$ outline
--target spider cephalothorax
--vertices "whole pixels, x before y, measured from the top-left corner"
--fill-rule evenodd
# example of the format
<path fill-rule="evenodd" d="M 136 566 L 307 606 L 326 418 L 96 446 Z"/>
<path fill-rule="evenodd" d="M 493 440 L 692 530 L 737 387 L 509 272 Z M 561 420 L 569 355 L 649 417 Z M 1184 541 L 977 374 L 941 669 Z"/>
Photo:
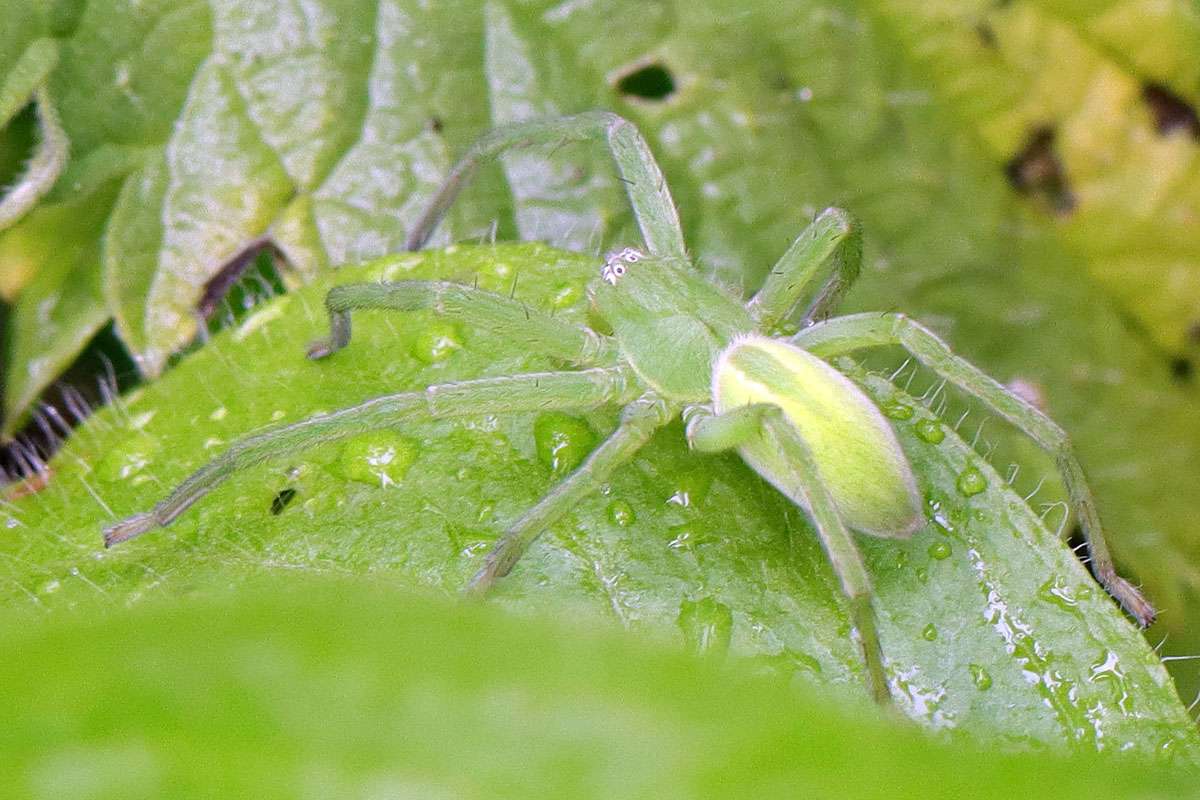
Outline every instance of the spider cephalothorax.
<path fill-rule="evenodd" d="M 589 289 L 596 313 L 612 331 L 610 336 L 529 308 L 516 300 L 450 281 L 417 281 L 343 285 L 329 291 L 330 336 L 309 348 L 310 358 L 326 358 L 350 343 L 352 310 L 374 308 L 456 314 L 579 369 L 516 375 L 432 386 L 423 391 L 389 395 L 243 439 L 192 475 L 150 511 L 130 517 L 104 530 L 108 546 L 169 523 L 237 469 L 361 431 L 367 425 L 395 425 L 406 420 L 553 409 L 580 410 L 622 405 L 621 424 L 576 469 L 510 526 L 470 583 L 469 591 L 482 592 L 510 571 L 537 536 L 630 459 L 662 426 L 682 415 L 689 445 L 698 451 L 738 450 L 745 462 L 810 515 L 841 584 L 862 648 L 872 693 L 882 701 L 889 693 L 872 604 L 872 585 L 849 529 L 880 537 L 909 537 L 924 521 L 912 471 L 887 421 L 866 395 L 825 360 L 864 348 L 897 345 L 1025 432 L 1056 457 L 1081 528 L 1089 541 L 1093 574 L 1141 625 L 1149 624 L 1155 613 L 1136 588 L 1116 574 L 1102 536 L 1095 506 L 1065 433 L 1040 411 L 960 357 L 926 328 L 898 313 L 829 316 L 860 268 L 859 231 L 844 211 L 827 209 L 800 234 L 750 301 L 742 303 L 706 280 L 688 259 L 675 206 L 650 149 L 633 126 L 614 114 L 598 112 L 508 126 L 483 137 L 456 166 L 408 236 L 408 249 L 419 249 L 482 162 L 509 148 L 542 140 L 605 139 L 628 194 L 646 246 L 609 253 Z M 771 338 L 784 319 L 800 326 L 790 338 Z"/>

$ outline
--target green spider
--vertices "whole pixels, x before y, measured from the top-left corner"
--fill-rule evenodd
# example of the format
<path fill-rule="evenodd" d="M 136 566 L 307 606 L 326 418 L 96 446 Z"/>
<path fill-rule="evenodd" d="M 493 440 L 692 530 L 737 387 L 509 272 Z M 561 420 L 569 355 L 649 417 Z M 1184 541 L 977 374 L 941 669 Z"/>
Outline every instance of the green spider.
<path fill-rule="evenodd" d="M 646 249 L 627 248 L 607 256 L 589 292 L 596 312 L 612 329 L 611 337 L 530 309 L 518 301 L 464 285 L 436 280 L 335 286 L 326 296 L 332 335 L 310 346 L 309 358 L 325 358 L 350 343 L 352 311 L 363 309 L 424 310 L 465 316 L 475 325 L 580 369 L 506 376 L 430 386 L 423 391 L 388 395 L 242 439 L 188 478 L 153 508 L 104 529 L 106 547 L 168 524 L 234 472 L 267 459 L 368 430 L 417 419 L 556 409 L 579 411 L 617 404 L 624 406 L 619 426 L 583 463 L 508 528 L 467 587 L 478 595 L 507 575 L 538 535 L 601 485 L 667 423 L 682 414 L 689 446 L 704 453 L 736 449 L 750 466 L 810 515 L 844 592 L 862 650 L 870 692 L 882 703 L 890 697 L 873 606 L 873 586 L 849 530 L 880 537 L 908 537 L 925 523 L 912 470 L 884 416 L 858 387 L 823 360 L 876 345 L 901 345 L 921 362 L 1021 429 L 1055 456 L 1090 549 L 1092 570 L 1099 581 L 1143 627 L 1153 620 L 1154 610 L 1135 587 L 1115 573 L 1091 495 L 1065 432 L 1044 414 L 963 359 L 923 326 L 898 313 L 828 316 L 859 273 L 862 246 L 858 230 L 844 211 L 829 208 L 803 231 L 771 271 L 762 288 L 743 305 L 704 279 L 688 258 L 676 210 L 662 174 L 643 138 L 631 123 L 612 113 L 593 112 L 502 127 L 480 139 L 454 168 L 407 239 L 408 250 L 420 250 L 458 194 L 484 163 L 507 149 L 551 141 L 605 140 L 626 188 Z M 799 321 L 800 332 L 786 339 L 769 336 L 785 318 Z"/>

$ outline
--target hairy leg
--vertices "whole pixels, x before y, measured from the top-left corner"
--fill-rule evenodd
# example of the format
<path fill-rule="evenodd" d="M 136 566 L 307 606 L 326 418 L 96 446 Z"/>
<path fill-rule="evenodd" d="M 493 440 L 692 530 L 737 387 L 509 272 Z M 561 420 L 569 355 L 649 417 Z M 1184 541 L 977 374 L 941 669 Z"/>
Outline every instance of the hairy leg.
<path fill-rule="evenodd" d="M 686 250 L 676 209 L 662 173 L 644 139 L 633 125 L 618 115 L 597 111 L 570 116 L 521 122 L 496 129 L 479 139 L 456 164 L 422 216 L 409 233 L 405 247 L 409 251 L 421 249 L 463 188 L 471 181 L 482 164 L 509 149 L 548 143 L 598 140 L 607 144 L 621 180 L 624 184 L 648 251 L 652 255 L 686 258 Z"/>
<path fill-rule="evenodd" d="M 860 270 L 862 255 L 861 233 L 857 224 L 844 210 L 830 207 L 824 211 L 801 233 L 771 270 L 764 284 L 746 305 L 762 332 L 768 333 L 796 307 L 804 308 L 801 325 L 826 316 L 856 279 Z"/>
<path fill-rule="evenodd" d="M 754 404 L 731 410 L 719 416 L 700 406 L 689 407 L 685 412 L 689 444 L 698 451 L 713 452 L 735 448 L 751 437 L 764 436 L 785 456 L 797 479 L 792 485 L 804 486 L 803 497 L 790 497 L 798 505 L 808 508 L 825 550 L 847 600 L 852 622 L 857 630 L 867 671 L 868 687 L 877 702 L 887 703 L 890 699 L 873 603 L 873 588 L 861 556 L 849 531 L 838 513 L 832 496 L 821 480 L 814 460 L 806 444 L 778 407 L 767 404 Z"/>
<path fill-rule="evenodd" d="M 567 372 L 534 373 L 429 386 L 423 391 L 387 395 L 335 412 L 313 416 L 300 422 L 272 428 L 234 442 L 223 454 L 196 471 L 149 511 L 137 514 L 104 529 L 105 546 L 110 546 L 156 528 L 165 526 L 234 473 L 274 457 L 300 452 L 324 443 L 415 419 L 554 409 L 589 409 L 604 405 L 630 402 L 641 392 L 635 377 L 625 367 Z"/>
<path fill-rule="evenodd" d="M 1136 588 L 1117 573 L 1104 538 L 1094 499 L 1067 434 L 1049 417 L 966 360 L 954 354 L 946 343 L 922 325 L 900 314 L 859 314 L 831 319 L 802 330 L 792 341 L 819 356 L 827 358 L 867 347 L 894 345 L 903 346 L 922 363 L 981 402 L 1032 438 L 1053 456 L 1064 477 L 1069 499 L 1089 546 L 1092 570 L 1097 579 L 1137 622 L 1144 627 L 1154 622 L 1155 610 Z"/>
<path fill-rule="evenodd" d="M 346 347 L 351 337 L 351 312 L 356 310 L 385 309 L 404 311 L 431 310 L 440 315 L 459 316 L 507 340 L 517 342 L 533 351 L 582 365 L 594 365 L 613 361 L 612 346 L 608 339 L 583 326 L 560 320 L 513 299 L 457 283 L 442 281 L 404 281 L 385 283 L 353 283 L 335 287 L 327 294 L 325 302 L 330 318 L 330 337 L 315 342 L 309 347 L 308 356 L 317 360 Z"/>
<path fill-rule="evenodd" d="M 518 519 L 489 553 L 483 566 L 473 578 L 468 587 L 468 594 L 482 595 L 500 578 L 508 574 L 523 554 L 542 531 L 565 514 L 585 497 L 600 487 L 617 468 L 629 461 L 657 430 L 673 418 L 675 411 L 654 394 L 646 394 L 626 406 L 619 427 L 587 457 L 578 468 L 548 492 L 537 504 Z"/>

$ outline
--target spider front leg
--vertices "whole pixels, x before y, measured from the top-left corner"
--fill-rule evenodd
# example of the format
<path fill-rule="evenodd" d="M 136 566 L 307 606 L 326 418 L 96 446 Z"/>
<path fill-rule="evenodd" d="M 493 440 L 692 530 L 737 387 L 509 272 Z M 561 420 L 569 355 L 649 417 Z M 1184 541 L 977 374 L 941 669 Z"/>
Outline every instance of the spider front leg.
<path fill-rule="evenodd" d="M 828 208 L 805 228 L 771 270 L 763 285 L 747 304 L 747 309 L 756 322 L 759 330 L 768 334 L 797 306 L 804 309 L 800 325 L 828 315 L 860 273 L 862 257 L 862 236 L 857 222 L 843 209 Z"/>
<path fill-rule="evenodd" d="M 467 593 L 478 596 L 486 593 L 498 579 L 507 575 L 538 535 L 605 482 L 617 468 L 628 462 L 655 432 L 674 417 L 675 411 L 654 393 L 647 393 L 625 407 L 619 427 L 598 446 L 576 470 L 549 491 L 540 501 L 513 524 L 487 556 L 483 566 L 472 579 Z"/>
<path fill-rule="evenodd" d="M 798 505 L 808 509 L 824 548 L 848 602 L 851 619 L 857 631 L 867 672 L 868 687 L 877 702 L 887 703 L 890 699 L 873 602 L 873 588 L 860 553 L 837 509 L 833 496 L 822 481 L 811 451 L 780 409 L 771 404 L 754 404 L 736 408 L 719 415 L 704 407 L 692 406 L 684 411 L 689 446 L 701 452 L 716 452 L 736 448 L 754 438 L 763 437 L 783 455 L 796 480 L 787 483 L 801 487 L 803 494 L 789 497 Z"/>
<path fill-rule="evenodd" d="M 223 454 L 197 470 L 148 512 L 139 513 L 104 529 L 106 548 L 154 529 L 168 525 L 192 505 L 237 472 L 271 458 L 297 453 L 327 442 L 421 418 L 438 419 L 450 417 L 553 409 L 582 410 L 631 401 L 641 392 L 634 374 L 625 367 L 615 367 L 574 372 L 533 373 L 429 386 L 423 391 L 386 395 L 330 414 L 319 414 L 303 421 L 270 429 L 234 442 Z"/>
<path fill-rule="evenodd" d="M 325 302 L 330 318 L 330 337 L 314 342 L 308 349 L 308 358 L 323 358 L 345 347 L 351 338 L 351 312 L 355 310 L 378 309 L 405 311 L 431 310 L 440 315 L 458 316 L 506 340 L 518 342 L 532 351 L 582 365 L 593 365 L 612 362 L 612 346 L 608 339 L 585 327 L 558 319 L 513 299 L 461 284 L 443 281 L 403 281 L 384 283 L 353 283 L 334 287 L 328 292 Z"/>
<path fill-rule="evenodd" d="M 1053 456 L 1064 477 L 1070 503 L 1076 515 L 1089 548 L 1092 572 L 1102 585 L 1141 626 L 1146 627 L 1154 621 L 1156 611 L 1139 590 L 1117 573 L 1103 535 L 1095 501 L 1066 432 L 1039 410 L 964 359 L 954 354 L 946 343 L 922 325 L 900 314 L 858 314 L 831 319 L 802 330 L 790 341 L 825 359 L 868 347 L 900 345 L 933 371 L 980 401 L 1033 439 Z"/>
<path fill-rule="evenodd" d="M 453 168 L 426 210 L 409 233 L 404 247 L 412 252 L 422 248 L 459 193 L 473 178 L 483 164 L 506 150 L 546 142 L 602 141 L 607 144 L 621 180 L 624 184 L 648 252 L 653 255 L 686 258 L 686 252 L 677 212 L 663 175 L 644 139 L 630 122 L 613 113 L 596 111 L 571 116 L 522 122 L 495 129 L 478 140 Z"/>

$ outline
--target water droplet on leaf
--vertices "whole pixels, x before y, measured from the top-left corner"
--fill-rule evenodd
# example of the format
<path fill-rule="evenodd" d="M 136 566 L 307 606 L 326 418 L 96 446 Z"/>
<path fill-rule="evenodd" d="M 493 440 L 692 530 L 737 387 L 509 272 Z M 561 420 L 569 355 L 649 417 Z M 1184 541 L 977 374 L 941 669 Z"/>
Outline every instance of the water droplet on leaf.
<path fill-rule="evenodd" d="M 551 300 L 552 307 L 559 309 L 567 308 L 576 304 L 580 298 L 581 293 L 578 287 L 573 285 L 565 285 L 556 289 L 553 294 Z"/>
<path fill-rule="evenodd" d="M 895 400 L 892 400 L 880 406 L 883 413 L 890 418 L 898 420 L 907 420 L 912 418 L 915 412 L 912 406 Z"/>
<path fill-rule="evenodd" d="M 958 477 L 956 483 L 957 488 L 960 493 L 966 496 L 972 496 L 983 492 L 987 487 L 987 480 L 977 468 L 972 466 L 964 470 Z"/>
<path fill-rule="evenodd" d="M 674 490 L 669 498 L 668 502 L 685 508 L 702 503 L 706 497 L 711 486 L 712 478 L 708 471 L 692 470 L 679 473 L 674 477 Z"/>
<path fill-rule="evenodd" d="M 412 356 L 427 364 L 444 361 L 463 346 L 463 340 L 461 332 L 457 326 L 448 322 L 434 322 L 425 328 L 414 341 L 411 347 Z"/>
<path fill-rule="evenodd" d="M 607 516 L 610 523 L 622 528 L 628 527 L 636 522 L 636 515 L 631 504 L 622 499 L 616 499 L 609 503 L 607 507 Z"/>
<path fill-rule="evenodd" d="M 947 542 L 938 541 L 931 544 L 928 549 L 929 556 L 937 560 L 943 560 L 949 557 L 952 553 L 952 548 Z"/>
<path fill-rule="evenodd" d="M 940 423 L 934 419 L 924 418 L 916 423 L 914 427 L 919 438 L 926 442 L 933 444 L 937 444 L 943 441 L 945 436 L 944 432 Z"/>
<path fill-rule="evenodd" d="M 669 548 L 675 550 L 690 550 L 699 545 L 709 541 L 709 536 L 691 523 L 686 523 L 681 525 L 672 526 L 667 529 L 667 533 L 672 537 L 668 543 Z"/>
<path fill-rule="evenodd" d="M 970 664 L 969 669 L 974 685 L 981 691 L 986 691 L 991 688 L 993 681 L 988 671 L 983 667 L 977 664 Z"/>
<path fill-rule="evenodd" d="M 562 476 L 576 468 L 587 456 L 594 447 L 597 437 L 585 421 L 561 412 L 548 412 L 538 416 L 534 423 L 534 437 L 537 456 L 542 463 L 549 467 L 555 476 Z"/>
<path fill-rule="evenodd" d="M 139 473 L 149 465 L 161 447 L 161 440 L 146 433 L 139 433 L 129 437 L 110 450 L 101 458 L 96 467 L 96 473 L 102 480 L 113 482 L 127 479 Z"/>
<path fill-rule="evenodd" d="M 1073 613 L 1079 614 L 1078 601 L 1070 589 L 1064 577 L 1056 574 L 1039 587 L 1038 596 L 1041 600 Z"/>
<path fill-rule="evenodd" d="M 343 446 L 338 460 L 333 466 L 334 471 L 346 479 L 358 481 L 374 486 L 386 486 L 399 483 L 419 454 L 419 448 L 415 441 L 391 431 L 378 431 L 351 438 Z"/>
<path fill-rule="evenodd" d="M 923 638 L 928 641 L 935 641 L 938 637 L 938 632 L 936 626 L 932 623 L 928 623 L 923 629 L 921 633 L 922 637 Z"/>

